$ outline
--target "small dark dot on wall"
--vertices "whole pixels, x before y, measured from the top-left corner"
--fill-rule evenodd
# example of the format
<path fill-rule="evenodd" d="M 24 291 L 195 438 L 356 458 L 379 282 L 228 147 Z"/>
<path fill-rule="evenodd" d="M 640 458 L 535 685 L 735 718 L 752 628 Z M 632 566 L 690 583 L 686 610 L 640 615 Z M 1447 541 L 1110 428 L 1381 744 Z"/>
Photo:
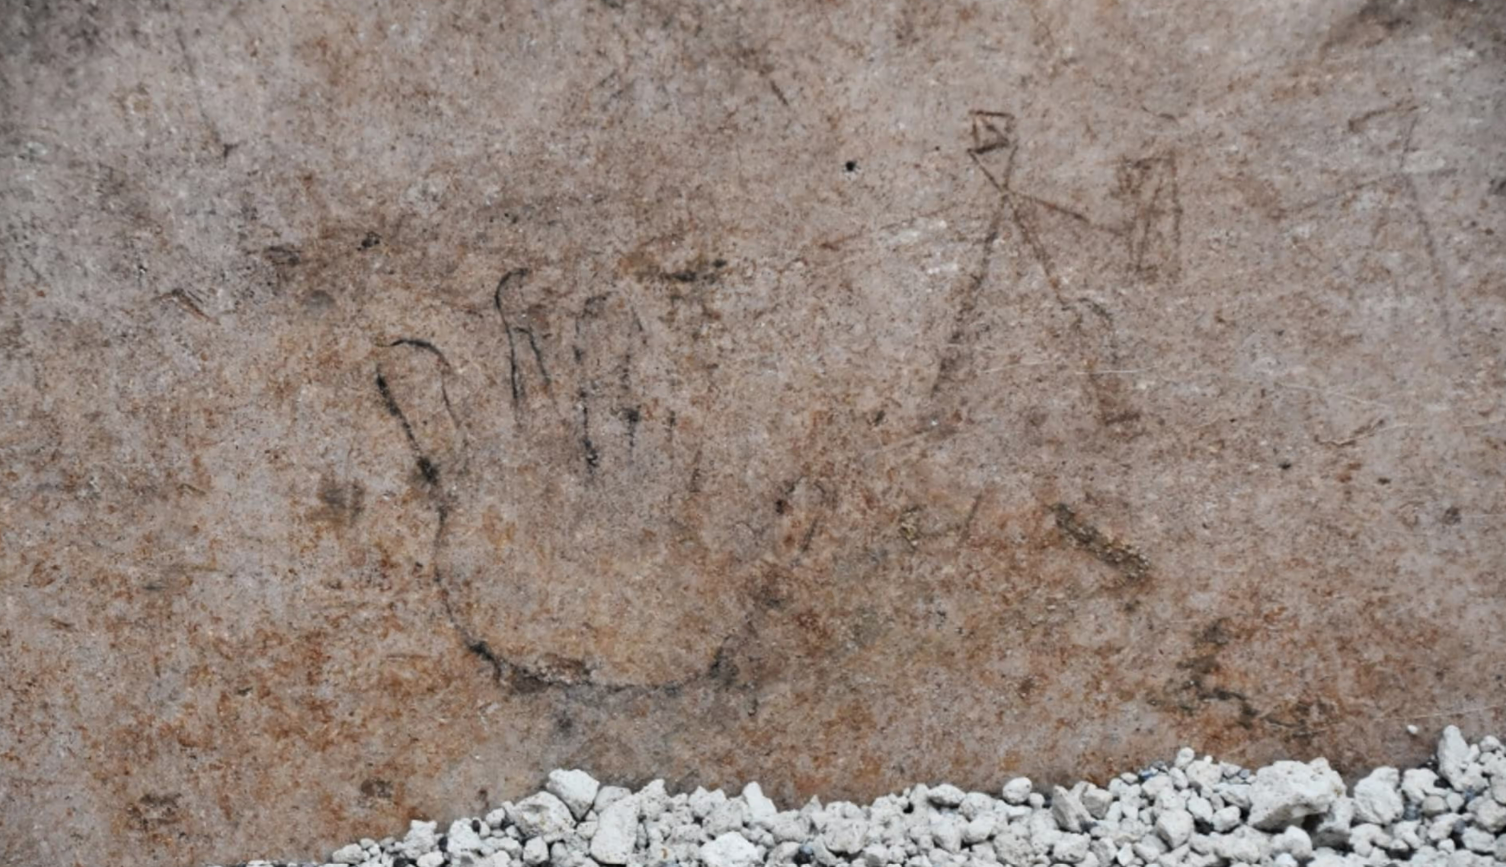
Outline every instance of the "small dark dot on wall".
<path fill-rule="evenodd" d="M 844 168 L 847 172 L 851 173 L 856 171 L 858 166 L 857 162 L 854 160 L 848 160 L 845 164 Z"/>

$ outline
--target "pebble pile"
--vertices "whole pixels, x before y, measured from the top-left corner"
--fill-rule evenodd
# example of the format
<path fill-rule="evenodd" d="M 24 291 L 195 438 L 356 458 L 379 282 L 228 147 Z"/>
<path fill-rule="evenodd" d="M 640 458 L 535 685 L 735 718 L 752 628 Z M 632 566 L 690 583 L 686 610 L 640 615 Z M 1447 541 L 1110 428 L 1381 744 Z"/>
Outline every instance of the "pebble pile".
<path fill-rule="evenodd" d="M 1469 745 L 1456 727 L 1445 728 L 1430 766 L 1405 770 L 1379 767 L 1349 789 L 1325 760 L 1279 761 L 1254 771 L 1181 749 L 1174 761 L 1112 778 L 1104 788 L 1086 782 L 1039 792 L 1029 778 L 1012 779 L 995 794 L 922 784 L 864 805 L 813 800 L 798 810 L 781 810 L 752 782 L 734 797 L 720 790 L 671 795 L 658 780 L 637 791 L 601 784 L 581 770 L 558 770 L 549 774 L 544 790 L 478 818 L 461 818 L 442 830 L 435 822 L 413 821 L 405 837 L 355 842 L 332 853 L 330 867 L 782 867 L 793 864 L 820 867 L 1032 867 L 1037 864 L 1088 867 L 1271 865 L 1275 867 L 1357 867 L 1361 865 L 1431 865 L 1463 867 L 1506 865 L 1506 751 L 1493 736 Z M 281 867 L 277 862 L 255 861 L 246 867 Z"/>

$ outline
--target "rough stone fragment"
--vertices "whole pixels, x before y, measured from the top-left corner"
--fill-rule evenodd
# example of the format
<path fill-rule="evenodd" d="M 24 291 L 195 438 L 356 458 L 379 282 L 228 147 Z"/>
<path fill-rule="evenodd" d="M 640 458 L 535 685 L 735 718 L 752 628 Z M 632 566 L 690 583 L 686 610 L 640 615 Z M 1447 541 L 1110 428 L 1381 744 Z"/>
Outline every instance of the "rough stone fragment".
<path fill-rule="evenodd" d="M 542 837 L 547 842 L 552 842 L 560 838 L 567 831 L 574 827 L 575 821 L 570 809 L 556 796 L 547 792 L 540 792 L 514 804 L 508 815 L 509 820 L 527 837 Z"/>
<path fill-rule="evenodd" d="M 1480 828 L 1468 827 L 1460 835 L 1461 842 L 1468 850 L 1479 853 L 1491 853 L 1497 841 L 1495 835 Z"/>
<path fill-rule="evenodd" d="M 1024 867 L 1031 862 L 1034 852 L 1028 835 L 1018 826 L 1009 826 L 995 835 L 992 847 L 996 857 L 1001 863 L 1010 867 Z"/>
<path fill-rule="evenodd" d="M 1227 806 L 1214 812 L 1211 824 L 1214 830 L 1220 832 L 1225 832 L 1237 826 L 1241 820 L 1241 812 L 1239 808 L 1234 806 Z"/>
<path fill-rule="evenodd" d="M 1362 823 L 1351 827 L 1348 844 L 1350 848 L 1358 855 L 1362 857 L 1369 857 L 1376 849 L 1389 847 L 1392 841 L 1390 836 L 1379 826 L 1368 823 Z"/>
<path fill-rule="evenodd" d="M 1032 781 L 1026 777 L 1017 777 L 1008 781 L 1002 788 L 1001 794 L 1004 801 L 1012 805 L 1020 805 L 1025 803 L 1032 792 Z"/>
<path fill-rule="evenodd" d="M 632 794 L 631 790 L 624 787 L 607 785 L 600 787 L 593 804 L 593 809 L 599 813 L 616 801 Z"/>
<path fill-rule="evenodd" d="M 1226 804 L 1236 806 L 1243 810 L 1250 810 L 1253 787 L 1249 784 L 1225 781 L 1215 787 L 1214 793 L 1223 799 Z"/>
<path fill-rule="evenodd" d="M 1142 861 L 1149 862 L 1155 861 L 1170 850 L 1164 840 L 1155 833 L 1144 837 L 1132 844 L 1134 852 Z"/>
<path fill-rule="evenodd" d="M 748 821 L 753 824 L 763 823 L 770 819 L 778 813 L 777 807 L 771 799 L 764 795 L 760 786 L 757 782 L 750 782 L 743 789 L 742 796 L 748 808 Z"/>
<path fill-rule="evenodd" d="M 1205 798 L 1194 796 L 1186 801 L 1186 808 L 1196 821 L 1211 824 L 1213 817 L 1213 808 L 1210 802 Z"/>
<path fill-rule="evenodd" d="M 409 829 L 398 849 L 407 857 L 415 859 L 424 853 L 435 849 L 437 845 L 437 822 L 415 820 L 410 822 Z"/>
<path fill-rule="evenodd" d="M 1258 770 L 1250 790 L 1250 823 L 1258 829 L 1275 830 L 1300 821 L 1307 816 L 1324 813 L 1345 791 L 1342 778 L 1329 767 L 1326 760 L 1320 758 L 1308 763 L 1282 760 Z"/>
<path fill-rule="evenodd" d="M 929 789 L 927 796 L 931 803 L 941 807 L 947 807 L 954 808 L 960 805 L 966 794 L 957 786 L 949 784 L 943 784 L 934 788 Z"/>
<path fill-rule="evenodd" d="M 1149 800 L 1154 801 L 1164 791 L 1174 788 L 1172 781 L 1168 776 L 1159 773 L 1142 783 L 1141 790 L 1144 797 Z"/>
<path fill-rule="evenodd" d="M 1051 814 L 1061 829 L 1071 832 L 1080 832 L 1092 822 L 1092 816 L 1073 793 L 1059 786 L 1053 787 Z"/>
<path fill-rule="evenodd" d="M 1270 840 L 1267 835 L 1251 827 L 1245 826 L 1226 834 L 1211 835 L 1211 850 L 1213 854 L 1227 862 L 1255 864 L 1265 858 L 1270 850 Z"/>
<path fill-rule="evenodd" d="M 844 817 L 831 820 L 821 835 L 828 849 L 835 853 L 849 855 L 859 853 L 863 848 L 868 826 L 866 822 L 859 818 L 848 818 Z"/>
<path fill-rule="evenodd" d="M 672 801 L 676 803 L 685 803 L 679 800 L 671 799 L 666 790 L 665 784 L 662 779 L 655 779 L 642 788 L 637 794 L 639 804 L 640 814 L 644 820 L 651 821 L 659 818 L 669 807 Z M 713 794 L 722 800 L 726 797 L 718 790 Z M 705 813 L 697 813 L 697 818 L 703 817 Z"/>
<path fill-rule="evenodd" d="M 478 832 L 472 827 L 470 819 L 462 819 L 451 823 L 445 835 L 446 841 L 445 851 L 457 860 L 469 861 L 474 860 L 473 856 L 482 849 L 482 840 Z"/>
<path fill-rule="evenodd" d="M 1090 836 L 1083 834 L 1069 833 L 1062 836 L 1054 845 L 1051 851 L 1052 857 L 1055 861 L 1072 864 L 1082 863 L 1089 856 Z"/>
<path fill-rule="evenodd" d="M 1206 796 L 1212 793 L 1215 786 L 1222 781 L 1222 772 L 1219 764 L 1206 759 L 1196 759 L 1188 764 L 1184 770 L 1190 785 L 1201 794 Z"/>
<path fill-rule="evenodd" d="M 1453 814 L 1445 813 L 1432 818 L 1426 827 L 1426 838 L 1435 843 L 1439 843 L 1445 841 L 1455 833 L 1459 823 L 1459 817 Z"/>
<path fill-rule="evenodd" d="M 739 832 L 728 832 L 701 846 L 698 855 L 704 867 L 752 867 L 759 862 L 759 852 L 757 847 L 748 841 Z"/>
<path fill-rule="evenodd" d="M 962 831 L 962 842 L 968 845 L 973 845 L 987 840 L 994 832 L 997 820 L 992 814 L 982 814 L 967 822 Z"/>
<path fill-rule="evenodd" d="M 719 789 L 709 791 L 699 786 L 688 798 L 688 805 L 693 816 L 698 820 L 704 819 L 713 810 L 726 801 L 725 793 Z"/>
<path fill-rule="evenodd" d="M 592 808 L 600 788 L 599 783 L 586 772 L 579 770 L 554 770 L 548 774 L 545 790 L 560 799 L 568 808 L 578 822 Z"/>
<path fill-rule="evenodd" d="M 1048 811 L 1038 810 L 1026 819 L 1025 826 L 1033 844 L 1042 851 L 1048 851 L 1062 835 L 1062 831 Z"/>
<path fill-rule="evenodd" d="M 1089 786 L 1083 792 L 1080 798 L 1080 802 L 1093 819 L 1103 819 L 1114 800 L 1113 795 L 1106 790 L 1093 786 Z"/>
<path fill-rule="evenodd" d="M 930 833 L 935 845 L 948 852 L 955 853 L 960 852 L 962 844 L 962 823 L 959 817 L 953 814 L 933 814 L 930 819 Z"/>
<path fill-rule="evenodd" d="M 746 802 L 739 798 L 731 798 L 714 808 L 703 820 L 703 828 L 708 835 L 714 837 L 730 831 L 741 831 L 747 823 L 748 810 Z"/>
<path fill-rule="evenodd" d="M 1498 834 L 1506 830 L 1506 808 L 1489 796 L 1480 796 L 1471 802 L 1469 809 L 1475 823 L 1482 828 L 1492 833 Z"/>
<path fill-rule="evenodd" d="M 776 841 L 783 842 L 803 842 L 809 835 L 811 831 L 811 824 L 809 818 L 801 812 L 792 810 L 778 813 L 766 822 L 767 827 Z"/>
<path fill-rule="evenodd" d="M 1402 795 L 1399 790 L 1400 774 L 1395 767 L 1379 767 L 1354 785 L 1353 796 L 1356 818 L 1363 822 L 1387 825 L 1401 817 L 1404 807 Z"/>
<path fill-rule="evenodd" d="M 1354 808 L 1353 799 L 1346 797 L 1340 797 L 1333 802 L 1313 831 L 1313 836 L 1316 843 L 1323 846 L 1339 845 L 1347 840 L 1354 817 Z"/>
<path fill-rule="evenodd" d="M 640 813 L 640 802 L 635 796 L 617 800 L 599 815 L 595 834 L 591 838 L 589 851 L 592 858 L 600 864 L 613 865 L 627 864 L 633 851 L 637 836 Z"/>
<path fill-rule="evenodd" d="M 1436 790 L 1437 774 L 1429 768 L 1414 768 L 1405 770 L 1402 775 L 1401 790 L 1405 798 L 1412 803 L 1421 804 L 1428 794 L 1434 794 Z"/>
<path fill-rule="evenodd" d="M 1311 858 L 1313 851 L 1313 845 L 1310 837 L 1302 828 L 1295 826 L 1290 826 L 1271 838 L 1271 850 L 1276 853 L 1286 853 L 1292 855 L 1297 861 L 1305 861 Z"/>
<path fill-rule="evenodd" d="M 1445 728 L 1440 736 L 1436 752 L 1437 761 L 1440 775 L 1457 791 L 1463 791 L 1479 788 L 1484 782 L 1482 769 L 1471 761 L 1471 749 L 1457 726 L 1450 725 Z"/>
<path fill-rule="evenodd" d="M 1191 814 L 1185 810 L 1171 810 L 1160 813 L 1157 817 L 1155 823 L 1155 830 L 1166 843 L 1173 849 L 1185 844 L 1190 838 L 1194 829 L 1194 820 Z"/>

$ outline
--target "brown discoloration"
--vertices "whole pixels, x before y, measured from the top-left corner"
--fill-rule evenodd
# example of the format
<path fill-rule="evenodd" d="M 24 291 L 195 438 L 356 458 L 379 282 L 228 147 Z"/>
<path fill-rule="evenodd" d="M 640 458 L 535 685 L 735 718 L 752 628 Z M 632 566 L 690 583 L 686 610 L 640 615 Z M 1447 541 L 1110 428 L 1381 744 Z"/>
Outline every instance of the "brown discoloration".
<path fill-rule="evenodd" d="M 308 516 L 309 520 L 334 526 L 348 527 L 359 519 L 364 508 L 365 488 L 358 480 L 342 484 L 329 474 L 320 478 L 317 496 L 320 506 L 309 511 Z"/>
<path fill-rule="evenodd" d="M 128 807 L 128 812 L 144 833 L 156 835 L 182 820 L 180 803 L 182 795 L 178 793 L 170 794 L 145 794 Z"/>
<path fill-rule="evenodd" d="M 1070 507 L 1062 503 L 1053 505 L 1052 510 L 1057 528 L 1074 544 L 1117 571 L 1129 582 L 1137 582 L 1146 577 L 1150 570 L 1150 562 L 1133 546 L 1107 536 L 1095 526 L 1082 521 Z"/>

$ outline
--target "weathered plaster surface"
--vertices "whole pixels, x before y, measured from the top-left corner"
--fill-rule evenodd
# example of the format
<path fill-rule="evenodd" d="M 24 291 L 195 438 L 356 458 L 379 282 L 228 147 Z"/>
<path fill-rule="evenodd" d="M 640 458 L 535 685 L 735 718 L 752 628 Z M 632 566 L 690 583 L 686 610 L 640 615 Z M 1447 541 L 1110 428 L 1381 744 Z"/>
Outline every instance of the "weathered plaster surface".
<path fill-rule="evenodd" d="M 6 3 L 0 11 L 0 864 L 156 865 L 320 855 L 336 844 L 518 796 L 559 764 L 625 783 L 663 775 L 676 787 L 759 779 L 777 800 L 872 795 L 921 779 L 994 787 L 1008 774 L 1087 775 L 1134 766 L 1188 743 L 1247 761 L 1325 753 L 1346 770 L 1425 756 L 1403 724 L 1502 730 L 1506 647 L 1506 14 L 1493 2 L 834 3 L 752 2 Z"/>

